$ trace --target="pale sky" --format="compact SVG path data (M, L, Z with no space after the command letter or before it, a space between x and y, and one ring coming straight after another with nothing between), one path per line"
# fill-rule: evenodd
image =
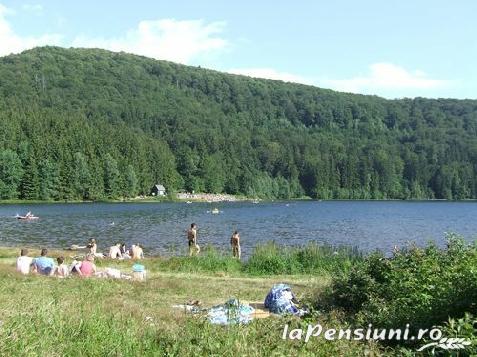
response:
M0 56L43 45L56 45L66 47L96 47L117 51L123 51L185 64L201 66L227 72L308 84L343 91L366 94L374 94L390 98L415 97L477 98L477 1L471 0L401 0L323 1L319 0L271 1L218 1L183 0L167 1L65 1L55 0L33 1L14 1L0 0Z

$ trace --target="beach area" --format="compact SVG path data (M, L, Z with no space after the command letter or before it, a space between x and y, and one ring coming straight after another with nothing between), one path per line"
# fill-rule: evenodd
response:
M66 278L18 273L15 267L20 248L0 248L0 350L7 356L112 355L116 356L251 355L349 356L360 355L385 356L414 355L417 349L437 345L436 338L459 338L457 348L469 352L476 351L477 343L472 325L474 320L476 246L467 244L457 235L449 235L447 248L441 250L431 244L423 248L396 249L390 258L378 252L366 255L345 247L340 249L312 244L300 247L284 247L271 242L256 247L247 261L240 261L227 252L205 246L198 256L147 256L139 261L145 268L145 279L124 278L134 272L135 260L95 259L97 271L104 272L113 269L121 273L118 278L102 274L90 277L70 276ZM52 258L65 257L68 263L82 254L75 251L50 250L47 255ZM392 331L397 329L406 331L406 340L380 338L377 331ZM336 331L344 331L345 336L353 325L356 338L335 338ZM39 249L31 248L30 257L38 257ZM421 297L430 289L434 290L424 302ZM448 317L464 315L457 321ZM270 305L270 296L277 305ZM425 334L433 330L432 338ZM441 344L440 350L449 345Z
M210 202L233 202L246 200L246 198L240 198L234 195L224 194L200 193L176 193L176 200L187 201Z
M177 257L173 258L148 257L140 262L147 268L147 279L143 282L128 280L72 277L64 279L34 275L23 276L15 271L15 261L18 254L17 249L3 248L0 252L0 349L3 354L11 356L40 355L58 356L79 354L87 356L108 355L137 355L146 356L169 355L267 355L273 354L330 355L346 351L350 353L374 350L375 346L344 342L334 343L323 340L317 340L305 345L283 340L281 334L284 324L299 325L300 319L292 316L284 317L267 314L265 318L257 318L248 325L217 326L209 323L203 315L195 315L173 307L191 300L200 301L200 307L211 307L233 298L263 309L263 300L272 286L278 283L289 283L299 300L309 301L312 296L329 286L330 274L277 274L268 275L243 271L241 262L205 252L204 256L196 258ZM98 270L111 265L125 272L130 271L132 262L96 259ZM56 250L50 253L52 257L62 255L68 257L73 252ZM38 253L31 250L32 256Z

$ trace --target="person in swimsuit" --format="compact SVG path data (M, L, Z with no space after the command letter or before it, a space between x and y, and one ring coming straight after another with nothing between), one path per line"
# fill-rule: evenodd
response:
M189 256L198 255L200 251L200 247L197 243L197 225L194 223L192 223L190 228L187 231L188 246L189 252Z
M238 258L240 261L241 256L240 237L239 232L236 230L231 237L230 242L232 247L232 251L233 257Z

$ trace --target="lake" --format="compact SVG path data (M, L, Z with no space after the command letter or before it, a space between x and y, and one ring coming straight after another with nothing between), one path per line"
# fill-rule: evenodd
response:
M100 250L105 250L114 242L123 241L127 244L143 243L146 253L179 254L186 252L185 232L191 222L197 223L199 230L199 243L202 247L209 244L228 249L230 236L235 229L240 230L243 255L247 257L256 244L272 240L285 245L304 245L311 241L336 245L347 245L356 246L364 251L379 249L389 253L394 245L402 246L411 241L421 245L432 239L440 245L445 244L445 232L457 232L472 242L477 236L477 202L454 202L436 201L422 202L388 201L283 201L254 203L248 202L212 203L123 203L39 204L0 204L0 246L67 248L72 244L85 244L89 238L96 237ZM24 214L29 210L39 217L37 221L21 221L14 218L17 213ZM220 214L210 214L213 208L219 208Z

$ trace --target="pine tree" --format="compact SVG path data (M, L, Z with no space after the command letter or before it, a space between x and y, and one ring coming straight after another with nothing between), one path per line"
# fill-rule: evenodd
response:
M13 151L8 149L0 152L0 199L14 199L18 198L19 193L18 189L23 175L22 163L17 154Z
M120 173L119 173L117 161L108 153L104 159L104 185L105 193L106 197L111 199L119 197L120 189Z

